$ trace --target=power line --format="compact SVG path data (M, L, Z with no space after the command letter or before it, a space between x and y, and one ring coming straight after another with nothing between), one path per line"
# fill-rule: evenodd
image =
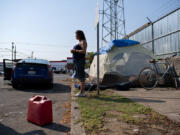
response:
M2 51L0 50L1 53L11 53L12 50L10 49L7 51ZM30 56L26 54L18 51L16 51L17 54L21 54L23 55Z
M71 47L73 46L72 42L71 44L57 44L51 43L53 44L49 43L48 44L44 43L37 43L23 42L16 42L16 45L27 45L38 46L42 46L55 47ZM0 44L9 44L9 45L12 43L8 42L0 42ZM88 43L88 45L94 45L92 44L96 45L96 43Z
M63 47L71 46L73 45L67 45L63 44L65 45L55 44L50 44L36 43L32 43L20 42L16 42L16 44L20 45L24 45L37 46L42 46L55 47L60 47L65 46ZM9 44L10 46L10 43L6 42L7 43L1 42L0 43L1 44L7 44L5 45Z
M10 51L1 51L0 49L0 52L12 52Z

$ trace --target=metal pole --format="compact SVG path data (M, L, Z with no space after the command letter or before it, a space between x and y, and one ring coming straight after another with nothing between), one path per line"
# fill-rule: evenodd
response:
M16 59L16 47L15 45L14 57L15 61Z
M118 36L117 37L118 33L117 35L118 31L117 22L117 6L118 0L115 0L114 7L116 9L114 9L115 23L115 40L116 40Z
M152 51L154 55L154 34L153 23L150 19L149 17L146 17L149 22L150 22L151 26L152 34L151 32L152 40Z
M99 23L98 21L97 28L97 94L100 95L99 84Z
M14 42L12 42L12 67L13 65L13 52L14 46Z
M32 50L31 57L33 60L33 56L34 52Z
M154 33L153 22L151 23L152 25L151 24L152 30L152 49L153 55L155 53L154 48Z
M123 22L124 32L124 36L126 36L126 30L125 21L125 17L124 4L124 0L122 0L122 5L123 17Z
M102 15L103 13L102 18L102 34L101 47L103 47L104 39L103 37L104 33L103 29L104 27L104 16L105 12L104 9L105 11L104 2L103 0L103 11Z
M113 39L113 20L114 20L112 16L113 14L113 9L112 5L113 7L112 2L111 0L109 1L110 3L109 2L110 8L109 6L110 10L110 41L114 40Z

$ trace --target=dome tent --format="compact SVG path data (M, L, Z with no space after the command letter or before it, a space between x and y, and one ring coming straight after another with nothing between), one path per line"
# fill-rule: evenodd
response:
M154 57L152 51L149 50L143 47L139 42L131 40L123 39L119 40L114 40L108 44L108 45L101 48L99 57L100 61L99 67L100 71L100 83L103 84L121 83L127 81L137 80L139 74L141 70L145 67L150 66L149 60L153 58ZM91 80L96 80L97 74L97 56L95 56L91 65L90 68L89 76Z

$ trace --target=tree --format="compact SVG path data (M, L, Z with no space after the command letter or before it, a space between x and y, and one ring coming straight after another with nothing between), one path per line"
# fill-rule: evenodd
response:
M87 63L86 61L85 68L90 68L90 66L94 58L94 52L87 52L86 55Z

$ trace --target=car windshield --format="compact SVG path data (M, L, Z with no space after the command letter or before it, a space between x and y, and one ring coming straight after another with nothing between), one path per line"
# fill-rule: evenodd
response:
M19 63L15 66L20 67L34 67L43 68L47 68L48 66L44 64L30 63Z

